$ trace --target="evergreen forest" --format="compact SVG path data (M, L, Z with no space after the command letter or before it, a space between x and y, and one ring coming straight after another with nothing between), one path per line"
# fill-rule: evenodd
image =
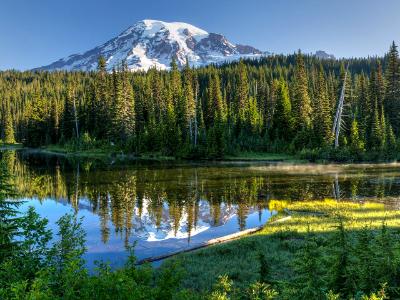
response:
M385 57L376 57L332 60L324 60L299 52L292 55L274 55L255 60L245 60L193 69L188 64L180 71L175 61L171 61L171 68L168 72L152 69L146 72L130 72L125 62L112 72L107 72L105 58L99 57L97 72L82 72L6 71L0 72L0 97L1 137L3 142L9 144L17 142L30 147L42 147L56 145L76 151L96 149L107 149L111 152L128 153L139 156L145 153L154 153L181 158L204 158L219 159L242 152L259 152L295 154L311 160L320 159L341 161L380 160L396 160L400 130L400 69L398 49L394 41ZM334 147L334 134L332 129L339 98L344 84L345 88L343 116L340 126L339 147Z

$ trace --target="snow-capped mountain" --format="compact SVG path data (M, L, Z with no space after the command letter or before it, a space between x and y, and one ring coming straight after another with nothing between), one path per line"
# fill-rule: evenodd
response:
M317 52L316 50L315 56L320 59L331 59L335 60L336 59L334 55L333 54L329 54L326 52L322 50L318 50Z
M181 68L186 62L186 57L191 66L197 67L212 63L220 63L246 57L255 58L268 54L250 46L230 43L223 35L207 32L190 24L178 22L166 22L154 20L143 20L130 27L116 37L99 46L80 54L75 54L59 60L49 65L38 68L38 70L83 70L88 71L97 69L98 58L102 56L106 59L108 71L119 66L125 60L129 69L133 71L138 70L147 70L152 67L159 69L168 69L173 58Z

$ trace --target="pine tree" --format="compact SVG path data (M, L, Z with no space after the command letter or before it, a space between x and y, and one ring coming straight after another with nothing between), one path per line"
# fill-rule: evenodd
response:
M305 67L303 56L300 51L299 51L296 57L296 65L294 79L294 85L293 108L293 114L295 121L296 127L300 130L309 129L311 125L311 118L312 110L310 97L308 91L308 80Z
M166 123L164 128L163 141L163 152L168 155L176 155L176 151L180 144L180 136L179 127L178 127L176 114L174 109L172 96L173 94L172 90L170 90L167 96L167 100Z
M324 71L321 65L319 70L316 84L316 88L315 95L316 99L314 101L315 105L314 110L314 117L313 122L314 134L316 141L316 145L331 145L333 137L331 129L333 124L332 119L330 112L330 102L328 96L327 84L326 84Z
M343 217L339 216L338 225L337 227L338 231L333 238L333 243L337 246L332 257L331 269L328 271L331 276L330 281L330 288L334 291L338 292L346 299L352 296L354 291L355 285L354 281L355 279L351 267L351 245L349 241L349 236L347 231L345 230L344 225Z
M385 77L387 85L386 88L385 109L388 113L389 121L393 126L394 132L398 133L400 129L400 118L399 114L400 106L400 71L399 56L397 48L397 45L393 42L390 48L389 52L387 56L387 65Z
M396 258L396 254L397 248L393 234L390 230L384 222L379 233L376 237L374 241L375 249L375 260L372 262L375 270L374 274L380 284L388 283L389 287L394 287L398 285L399 276L400 277L398 272L399 264Z
M397 153L397 144L396 137L393 130L392 126L389 123L389 126L387 126L386 140L386 144L387 150L389 157L396 157Z
M384 137L385 133L382 130L381 118L379 114L379 110L376 99L375 101L374 107L373 118L371 124L371 128L370 132L371 132L369 140L370 147L371 149L376 151L380 151L383 149L385 141Z
M260 112L259 112L256 99L254 97L250 97L248 103L248 105L246 111L246 121L247 127L249 131L250 132L255 135L259 135L261 131L262 125L262 118Z
M356 84L357 111L356 114L359 121L359 127L363 137L367 137L369 133L368 131L371 120L372 112L372 106L369 101L368 94L368 88L367 79L363 71L360 76L357 77Z
M355 154L361 154L364 150L364 143L360 137L359 131L358 124L357 120L354 119L352 122L350 132L350 148L354 155Z
M242 125L245 121L245 111L246 109L249 96L249 85L247 72L246 67L242 59L239 63L238 68L238 76L235 94L236 94L236 101L238 120L238 127L240 130Z
M286 141L290 139L292 131L292 126L293 122L292 119L292 115L291 102L289 97L289 93L286 81L282 78L275 84L277 85L276 96L276 101L274 113L273 118L273 131L274 135L277 139L286 140Z
M51 143L57 143L59 142L60 132L60 111L59 106L56 99L53 99L51 103L50 121L51 123L49 130L51 131Z
M324 290L326 284L322 275L322 267L319 262L318 259L321 255L318 245L315 238L309 236L312 234L308 232L307 238L302 249L298 253L294 262L295 277L293 283L293 292L295 293L292 298L303 299L324 299Z
M224 105L223 98L220 85L220 79L217 72L214 68L209 79L208 94L208 120L210 123L219 122L226 122L226 110Z
M368 294L374 291L379 284L379 283L375 274L375 268L374 263L370 260L375 256L373 244L374 240L371 228L365 227L358 233L356 250L357 258L356 266L358 271L357 274L357 282L359 289Z
M171 62L170 69L171 67L170 76L170 80L172 95L173 105L177 106L181 98L182 94L182 86L181 73L180 73L175 59L174 58Z
M93 98L93 113L92 118L94 125L93 129L94 135L101 139L108 138L110 133L111 126L110 116L112 111L110 102L109 83L108 76L106 68L106 63L105 58L101 56L98 61L98 68L95 80Z
M385 89L385 85L382 68L380 61L378 60L377 64L377 68L375 82L375 96L377 100L378 107L381 108L386 108L384 107Z
M14 127L10 107L9 101L8 103L7 101L3 108L4 128L4 143L11 144L15 143Z
M116 140L123 144L126 143L127 139L132 137L134 132L135 126L135 121L134 114L135 116L134 99L133 90L131 85L129 81L129 72L125 63L124 62L121 69L117 74L114 70L113 74L114 96L112 115L113 130Z
M67 94L64 107L63 116L62 129L64 138L69 139L74 138L79 139L79 128L78 115L76 103L76 94L75 89L76 83L70 80L67 87Z
M183 72L184 82L183 81L184 89L183 94L185 98L184 104L186 105L185 111L186 113L185 118L186 124L186 128L189 137L189 141L194 144L194 136L195 124L196 108L195 97L193 87L194 89L193 76L192 71L190 68L188 60L187 60L185 68Z

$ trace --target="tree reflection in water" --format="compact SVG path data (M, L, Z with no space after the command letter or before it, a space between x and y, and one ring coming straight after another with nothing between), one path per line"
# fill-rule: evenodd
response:
M190 241L192 235L208 227L218 226L227 222L233 215L237 216L239 230L245 229L248 214L258 211L261 219L261 212L267 208L270 199L305 200L328 198L344 199L385 198L398 196L400 189L400 174L395 167L386 166L378 168L369 166L345 167L330 172L328 167L319 172L311 172L306 168L281 168L255 164L215 165L211 166L203 164L149 164L139 163L121 166L112 166L92 160L75 161L54 156L32 155L24 152L4 151L2 155L15 177L15 183L22 198L34 198L38 201L49 199L69 205L77 212L81 209L89 210L99 216L100 220L102 243L108 243L110 236L110 222L115 231L128 245L130 235L144 236L154 240L170 237L185 237Z

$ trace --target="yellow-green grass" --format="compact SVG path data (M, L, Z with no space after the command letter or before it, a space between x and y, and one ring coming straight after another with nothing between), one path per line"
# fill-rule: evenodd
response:
M353 235L361 229L366 227L370 230L377 231L382 227L383 221L397 236L400 232L400 211L387 209L384 204L372 203L338 202L334 200L292 202L290 201L270 201L270 209L276 209L280 211L261 231L256 234L244 237L235 241L180 255L175 258L165 262L165 266L174 261L179 261L187 274L184 286L198 290L210 290L220 274L226 274L233 280L238 287L243 287L259 279L259 262L258 257L260 252L265 254L270 265L272 281L277 284L289 280L293 275L292 263L296 252L302 248L306 235L310 232L319 239L327 240L334 235L340 216L343 220L347 231ZM289 215L292 217L284 222L272 222L281 217Z

